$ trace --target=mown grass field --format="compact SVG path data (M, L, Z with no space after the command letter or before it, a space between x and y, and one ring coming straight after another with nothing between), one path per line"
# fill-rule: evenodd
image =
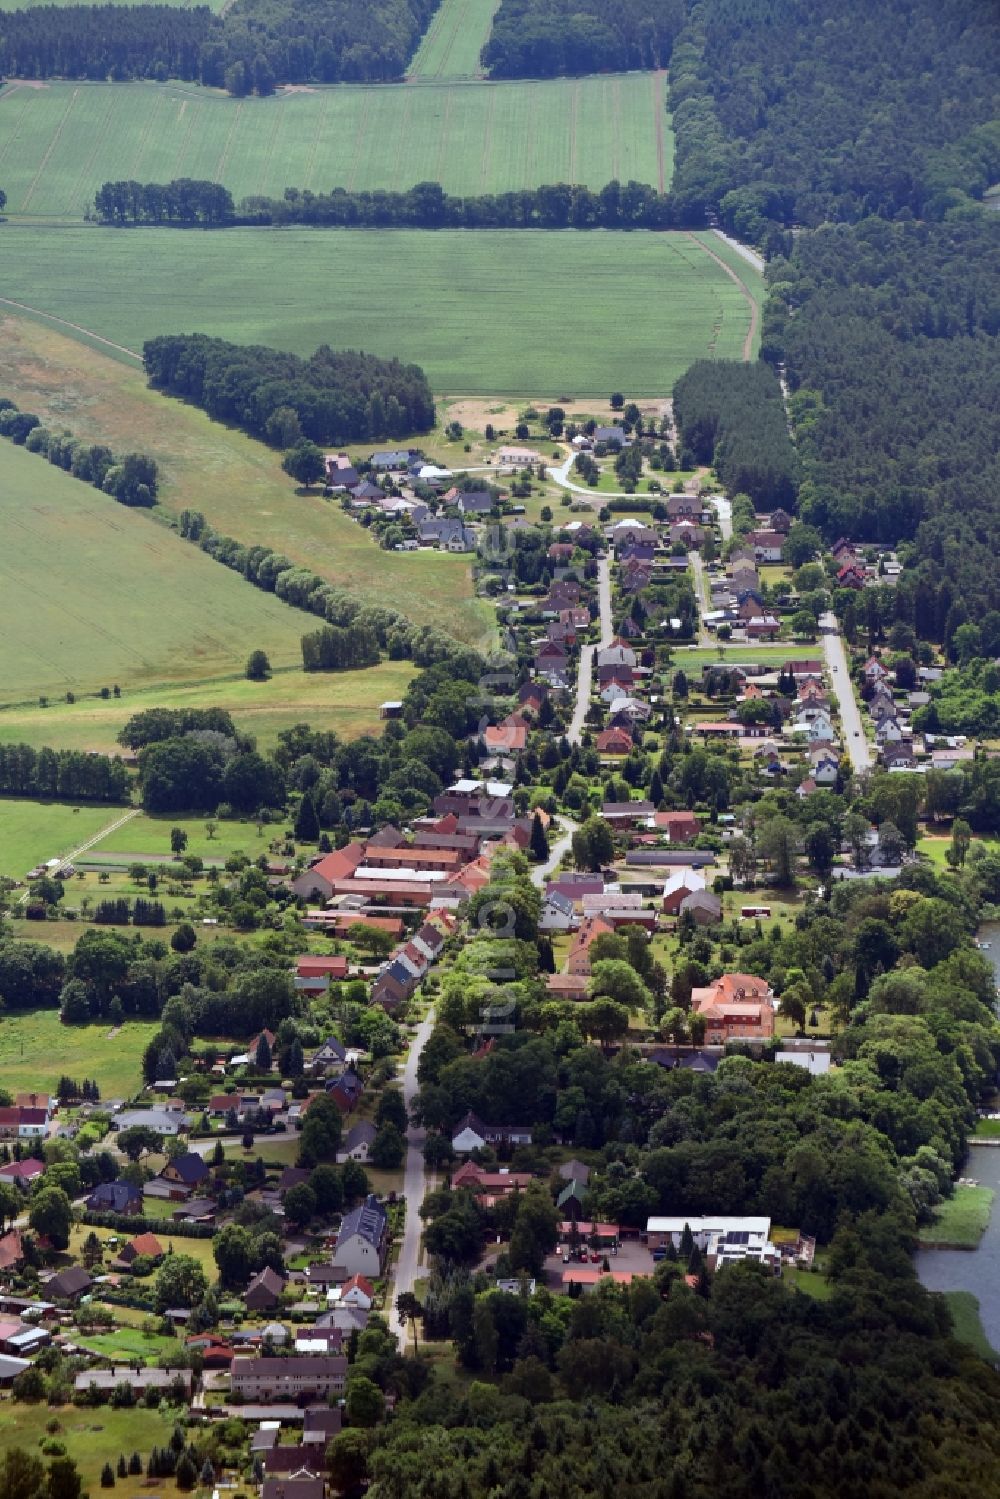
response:
M57 1010L53 1010L9 1011L0 1019L0 1086L13 1092L30 1089L55 1091L61 1076L96 1079L104 1098L133 1096L141 1084L141 1056L157 1027L155 1022L127 1021L111 1040L108 1025L63 1026ZM37 922L37 940L45 941L45 925ZM90 928L78 924L79 933Z
M100 1471L108 1460L116 1467L118 1455L123 1452L127 1458L136 1450L145 1461L153 1446L165 1446L169 1440L177 1413L139 1407L129 1409L60 1407L53 1409L44 1402L30 1404L6 1400L3 1407L0 1450L17 1445L41 1456L38 1444L47 1438L49 1421L58 1420L59 1428L55 1433L77 1464L85 1493L100 1494ZM117 1499L129 1499L150 1491L150 1481L142 1476L117 1478L113 1492ZM166 1499L172 1499L179 1493L173 1479L154 1480L156 1493Z
M172 858L170 837L173 827L181 827L189 839L184 852L206 858L223 859L236 852L242 852L254 859L267 850L269 841L280 835L282 825L266 825L259 837L256 822L231 820L218 822L210 839L206 830L206 818L159 816L141 813L96 843L90 853L97 862L103 855L116 854L134 856L133 862L140 862L145 858Z
M44 860L63 856L82 844L123 815L127 808L44 802L15 798L0 798L0 876L23 879L28 870Z
M498 7L498 0L442 0L415 55L407 73L408 80L419 80L477 76L481 74L480 53L489 36L494 16Z
M0 444L0 587L4 608L0 702L178 677L190 679L242 669L250 648L263 647L276 665L301 662L300 641L306 617L280 601L253 588L144 514L131 510L5 439Z
M696 240L687 234L642 232L233 230L203 233L150 229L132 232L98 228L44 229L12 225L4 231L4 296L82 326L134 351L153 335L187 329L310 353L322 342L421 363L437 393L505 396L548 390L564 398L602 396L619 387L635 398L665 395L694 359L740 358L751 318L746 296ZM220 476L245 515L250 507L237 475L227 468ZM254 445L257 464L277 472L274 456ZM299 509L312 510L320 501L306 500Z
M185 176L222 182L238 201L248 195L282 196L285 189L407 189L424 180L440 181L446 191L467 194L506 191L565 181L600 187L613 178L667 185L672 155L664 101L665 75L638 73L574 79L469 84L441 82L422 86L328 87L238 99L191 84L130 84L48 83L29 89L14 82L0 93L0 175L7 193L7 214L46 219L83 219L103 181L125 179L162 182Z
M217 529L247 544L264 544L359 596L383 606L388 598L416 624L441 628L472 644L492 639L496 616L486 602L474 599L471 572L467 558L429 552L405 555L382 551L358 524L317 492L300 496L280 468L280 455L267 446L211 420L203 412L149 390L141 371L28 317L0 317L4 367L0 387L24 409L38 412L49 425L68 428L83 439L106 441L116 450L135 447L154 455L161 467L160 504L175 515L186 507L201 510ZM226 589L237 590L252 623L254 609L283 607L187 544L164 534L192 570L185 577L202 577L194 625L197 629L205 598L227 598ZM165 295L157 319L160 329L198 326L202 315L177 287L172 311ZM269 646L257 630L243 632L237 659L227 664L241 672L249 649ZM77 270L85 282L95 275L98 263L86 250L88 230L83 233ZM310 615L288 610L294 622L295 660L300 662L299 638L312 624ZM177 661L177 676L212 676L208 662ZM310 349L323 339L338 343L334 329L315 328ZM54 471L41 458L23 455L40 466L44 482ZM265 688L260 695L247 694L254 704L285 689ZM67 231L39 235L49 247ZM346 706L345 726L351 717L353 695L338 700ZM188 274L198 280L197 254L192 254ZM335 678L323 677L336 704ZM111 510L129 520L129 513L109 500ZM289 721L296 722L303 714L293 703ZM141 257L140 236L127 236ZM162 534L146 517L139 518L158 537ZM86 486L66 477L65 482L87 492ZM397 691L384 691L380 698L399 696ZM212 245L214 237L202 236L201 244Z
M331 730L346 739L380 731L379 706L383 701L401 698L415 670L411 662L385 661L378 666L353 672L308 674L298 670L279 671L264 683L251 683L244 676L210 679L191 686L166 685L125 692L120 699L80 698L71 705L59 700L42 709L36 703L0 710L0 743L25 743L56 748L85 748L111 754L123 753L116 737L127 718L150 707L220 707L230 711L239 730L255 735L260 747L272 748L280 732L305 721L314 729ZM310 628L309 619L302 615L302 632ZM4 804L0 801L0 824Z
M958 1185L952 1197L943 1201L935 1211L933 1221L919 1229L918 1238L921 1246L930 1247L976 1248L988 1224L994 1192L990 1187Z

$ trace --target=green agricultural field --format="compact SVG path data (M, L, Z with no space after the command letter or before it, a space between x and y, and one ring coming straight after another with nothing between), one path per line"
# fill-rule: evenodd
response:
M238 200L250 195L281 196L286 188L408 189L419 181L438 180L447 191L466 194L514 190L567 180L598 188L613 178L668 186L672 153L662 74L635 74L583 78L492 83L313 88L283 91L271 97L238 99L193 85L53 83L30 88L14 83L0 92L0 168L9 214L41 219L83 219L105 180L166 181L183 176L218 181Z
M0 443L0 587L4 602L4 643L0 701L15 702L74 691L169 678L192 678L243 669L249 648L263 646L276 666L298 662L305 617L277 599L251 587L147 516L127 508L7 440Z
M498 0L442 0L406 75L410 81L419 80L477 76L481 74L480 53L489 36L494 16L498 7Z
M17 1445L41 1456L38 1445L48 1438L51 1421L59 1423L54 1432L78 1465L84 1491L96 1497L100 1492L100 1471L108 1460L115 1464L123 1451L127 1458L136 1450L145 1460L153 1446L165 1446L169 1442L177 1413L139 1406L131 1409L59 1407L53 1408L42 1402L30 1404L6 1400L3 1407L1 1449ZM131 1499L150 1490L150 1481L139 1474L125 1479L118 1478L113 1492L115 1499ZM174 1499L178 1492L173 1479L157 1479L154 1491L164 1499Z
M4 295L137 351L150 336L192 327L209 334L310 352L321 342L412 360L423 365L436 392L500 396L546 391L569 398L602 395L617 387L636 397L663 396L695 358L741 358L750 325L749 299L691 234L641 232L232 230L196 234L173 230L43 229L11 225L4 233ZM244 519L251 507L227 473L225 489ZM231 531L245 541L260 539L234 523ZM313 510L321 501L295 502L299 511Z
M13 1091L33 1089L55 1091L61 1076L96 1079L103 1097L132 1097L141 1085L141 1055L157 1028L156 1022L127 1021L111 1040L108 1025L62 1026L57 1010L9 1011L0 1020L0 1087ZM35 939L44 941L46 928L39 923Z
M264 683L248 682L244 676L210 679L193 686L168 685L125 692L120 699L78 698L72 705L59 700L42 709L37 704L0 710L0 743L24 743L55 748L85 747L110 754L123 753L116 736L129 716L151 707L221 707L230 711L239 730L255 735L260 747L272 748L280 732L304 721L314 729L332 730L345 739L380 731L379 706L383 701L401 699L416 669L407 661L386 661L378 666L352 672L306 674L300 670L279 671ZM309 619L302 615L302 631L310 628ZM3 822L3 805L0 801L0 827Z
M976 1249L988 1224L994 1193L991 1188L980 1186L959 1186L955 1189L952 1197L943 1201L935 1211L931 1224L922 1226L918 1232L919 1244L925 1247Z
M248 544L266 545L360 597L382 605L388 598L415 623L443 629L471 644L487 644L496 629L492 606L475 598L468 558L436 553L400 554L381 551L365 530L317 492L301 496L281 470L279 455L263 444L215 422L196 409L149 390L140 370L30 318L0 315L0 335L4 350L3 392L54 426L67 427L83 439L107 441L116 451L135 446L153 455L161 466L160 503L175 515L186 507L201 510L216 528ZM199 597L229 597L219 590L237 589L250 611L263 605L284 608L211 560L200 559L212 580ZM167 313L164 300L163 327L197 326L197 316L188 312ZM249 647L267 643L256 629L250 639L245 632L237 666L242 669ZM295 621L297 662L300 633L314 627L308 615L288 610ZM350 732L352 695L342 699L344 732ZM94 270L83 244L80 275L88 278ZM128 521L132 514L109 501L112 511ZM42 460L34 458L46 480L53 472ZM289 721L296 722L302 715L293 703ZM251 700L258 704L269 696L266 688ZM183 667L189 679L195 675L189 663ZM331 701L336 704L338 688L331 686ZM206 663L198 677L212 675ZM382 697L400 696L397 691L384 691ZM62 237L43 233L47 242ZM175 544L192 552L189 542Z
M105 806L77 805L0 797L0 876L22 880L28 870L47 859L62 857L89 841L124 815L127 809ZM19 735L12 739L19 743Z

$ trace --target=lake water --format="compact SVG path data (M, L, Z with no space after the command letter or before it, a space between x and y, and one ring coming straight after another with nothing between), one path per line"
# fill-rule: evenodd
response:
M914 1261L920 1280L927 1289L938 1292L957 1290L969 1291L979 1299L981 1321L988 1340L994 1348L1000 1349L1000 1146L971 1147L964 1173L982 1185L992 1187L995 1193L990 1221L978 1248L973 1251L947 1250L919 1250ZM989 923L980 929L979 940L991 943L988 952L1000 986L1000 923Z

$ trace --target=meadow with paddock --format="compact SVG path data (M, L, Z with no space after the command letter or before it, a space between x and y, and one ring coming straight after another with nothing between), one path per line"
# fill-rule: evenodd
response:
M668 187L672 153L662 75L627 75L499 83L312 87L282 90L270 97L236 98L191 84L53 82L30 88L14 81L0 90L0 177L7 195L7 213L44 220L83 219L103 181L126 179L161 182L186 177L221 182L237 200L253 195L281 196L285 189L408 189L420 181L439 181L448 192L472 194L508 191L564 181L597 188L614 178Z
M519 396L539 389L570 398L627 390L634 397L663 396L695 359L741 357L751 320L750 291L733 281L708 252L716 237L706 233L524 231L239 229L199 232L159 229L67 228L58 232L14 224L4 231L4 296L81 326L135 352L151 336L193 328L239 342L258 342L304 354L324 343L417 362L425 369L436 393ZM245 528L231 532L249 541Z
M63 857L95 837L126 814L127 808L41 801L3 796L0 800L0 877L23 880L28 870L49 859ZM80 747L80 737L65 747ZM20 742L20 737L15 735L12 742Z
M0 701L10 703L153 680L190 679L243 669L249 649L261 646L276 665L299 664L303 616L279 600L254 589L142 513L125 507L34 454L0 440L0 584L4 600L4 646Z

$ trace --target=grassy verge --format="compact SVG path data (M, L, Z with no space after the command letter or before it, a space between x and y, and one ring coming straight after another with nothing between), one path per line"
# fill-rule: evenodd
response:
M970 1347L983 1358L993 1363L1000 1361L1000 1354L990 1344L982 1324L978 1298L971 1292L958 1290L943 1293L953 1319L955 1337Z

